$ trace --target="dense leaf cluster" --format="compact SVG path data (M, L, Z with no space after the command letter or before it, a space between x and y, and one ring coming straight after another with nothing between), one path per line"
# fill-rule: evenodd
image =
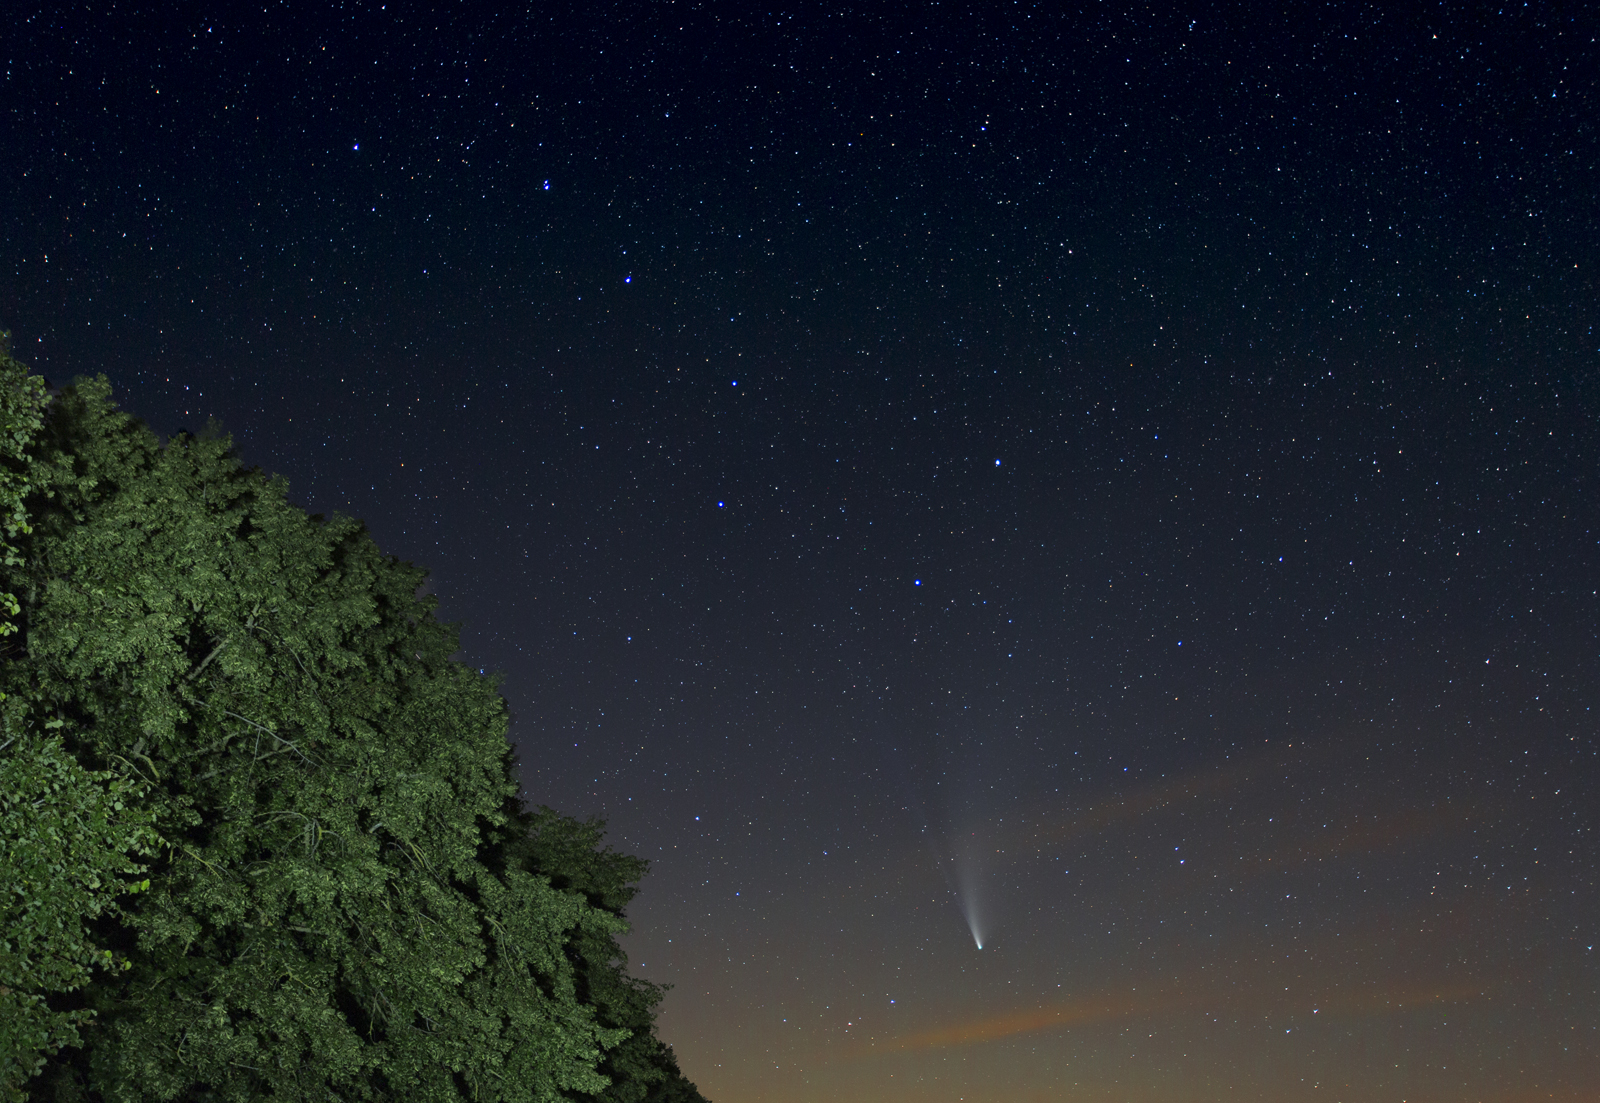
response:
M75 839L66 870L29 866L25 847L4 858L55 895L7 900L5 919L34 930L62 921L65 941L46 955L36 942L5 946L18 959L77 961L79 973L19 972L14 998L34 1003L39 1021L5 1053L12 1082L47 1058L28 1089L37 1098L247 1100L699 1100L651 1029L661 989L627 976L616 936L644 864L604 848L598 827L520 806L508 759L505 707L492 682L452 660L457 634L434 619L421 571L382 553L356 521L313 517L286 501L285 484L239 464L225 439L159 438L113 405L105 381L83 381L51 400L26 444L26 519L0 587L16 594L18 628L4 670L8 731L18 738L0 769L48 774L27 790L99 795L52 820L9 802L5 837L44 830ZM117 967L84 972L91 956Z
M8 692L0 689L0 1101L23 1100L22 1084L43 1067L45 1058L81 1041L80 1029L94 1018L87 1007L51 1007L46 995L76 992L90 982L93 967L113 970L127 966L91 940L86 924L115 907L116 896L148 886L131 880L143 869L134 861L155 843L149 811L133 806L141 791L129 779L85 769L63 745L61 718L33 715L29 694L15 692L19 678L18 599L8 590L0 594L0 646ZM44 383L9 356L8 335L0 330L0 568L8 582L25 561L18 541L32 535L26 504L36 489L34 443L41 429L48 400Z

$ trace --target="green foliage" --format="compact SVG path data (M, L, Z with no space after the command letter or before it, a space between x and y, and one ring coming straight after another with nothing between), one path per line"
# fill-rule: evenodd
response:
M382 553L354 520L312 518L286 501L284 483L239 465L226 439L158 438L112 405L106 382L80 381L52 403L32 446L31 524L5 580L19 595L26 658L5 665L4 688L65 721L66 747L117 800L136 790L163 843L149 870L149 891L129 899L108 932L129 968L96 974L81 1010L99 1013L82 1049L53 1058L34 1092L102 1100L185 1099L646 1100L669 1082L651 1023L660 990L625 977L615 939L642 863L599 850L597 827L520 811L508 762L505 707L492 682L450 660L458 641L418 594L423 572Z
M31 446L43 420L43 412L48 400L42 379L28 375L26 368L10 356L9 331L0 330L0 565L9 568L21 564L13 541L30 531L24 503L30 488ZM16 631L14 619L20 611L15 594L0 591L0 638Z
M114 895L148 889L149 880L133 881L143 869L130 855L152 853L158 839L148 826L148 814L129 805L139 796L136 787L105 772L87 772L66 752L58 733L32 730L21 699L13 696L1 704L4 737L0 755L0 978L0 1099L21 1100L21 1085L44 1065L45 1056L81 1042L80 1029L93 1017L86 1008L51 1009L46 996L78 990L90 981L90 968L127 968L89 939L85 923L112 908Z
M582 932L569 944L568 953L577 971L581 996L595 1007L603 1025L629 1030L629 1036L606 1056L601 1068L612 1084L593 1098L609 1103L706 1103L696 1088L681 1073L672 1050L655 1037L652 1027L657 1007L666 993L663 987L626 975L626 958L612 931L597 929ZM504 851L507 859L549 876L556 887L582 894L593 905L621 918L648 866L642 859L618 853L603 845L603 824L598 821L580 822L541 807L536 813L516 815Z
M10 693L0 692L0 1100L21 1101L23 1083L62 1047L78 1044L94 1013L83 1007L52 1007L49 1001L87 985L93 966L112 969L125 966L91 940L87 924L115 907L114 897L149 885L131 880L143 871L132 856L149 853L157 841L147 813L131 805L140 795L137 787L106 772L87 772L66 750L61 740L62 720L37 716L30 684L16 661L14 636L21 608L14 593L0 592L0 647ZM16 542L32 532L26 507L35 472L32 452L48 401L44 385L9 355L8 334L0 331L0 570L8 575L23 562Z

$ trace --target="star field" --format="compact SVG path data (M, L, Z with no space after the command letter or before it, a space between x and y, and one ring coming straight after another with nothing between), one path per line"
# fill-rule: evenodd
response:
M652 860L627 944L637 974L673 985L660 1022L687 1075L715 1100L1586 1100L1599 1078L1595 782L1600 513L1596 505L1596 25L1581 9L1322 6L1295 9L806 4L775 9L663 2L507 11L373 3L145 12L114 5L24 9L0 45L5 149L0 315L17 355L55 382L105 371L125 404L164 433L221 419L247 460L284 475L307 508L362 517L387 551L423 564L472 665L501 673L527 795L569 813L607 818L613 845Z

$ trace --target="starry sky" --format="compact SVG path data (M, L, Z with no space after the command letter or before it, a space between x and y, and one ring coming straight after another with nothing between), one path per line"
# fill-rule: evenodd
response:
M528 799L609 822L612 843L653 862L627 944L636 973L673 986L659 1023L689 1076L716 1102L1579 1100L1600 1080L1600 888L1596 881L1600 596L1597 23L1583 5L726 5L648 0L626 5L142 4L95 2L15 7L0 42L0 316L18 356L55 382L104 371L125 405L165 433L221 419L247 460L285 475L307 509L360 516L387 550L425 565L470 664L502 676Z

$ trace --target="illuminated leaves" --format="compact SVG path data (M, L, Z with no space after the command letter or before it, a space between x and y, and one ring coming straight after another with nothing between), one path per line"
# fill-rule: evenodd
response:
M492 682L452 661L456 632L434 621L420 570L383 554L354 520L313 518L287 502L285 484L239 465L224 440L180 437L166 443L114 407L103 379L71 387L52 404L38 448L30 533L15 584L22 606L26 659L7 667L8 684L27 689L32 706L68 720L62 777L83 760L106 768L88 777L112 803L145 793L141 814L163 837L145 892L123 910L128 971L94 981L85 1001L100 1019L83 1052L54 1059L45 1078L113 1100L290 1098L545 1101L612 1090L598 1066L628 1038L648 1035L657 990L628 981L612 956L625 892L620 882L593 899L567 878L555 886L525 840L535 821L519 812L509 768L505 707ZM650 997L630 1016L594 995L599 978ZM127 871L128 838L114 837L101 881ZM51 914L93 916L91 905L75 898L51 904ZM595 858L618 874L638 877L643 864ZM104 837L74 821L49 830ZM74 883L46 870L53 892Z

